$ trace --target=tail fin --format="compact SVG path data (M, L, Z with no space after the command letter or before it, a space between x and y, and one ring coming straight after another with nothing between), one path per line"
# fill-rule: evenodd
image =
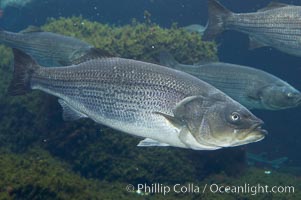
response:
M177 68L178 63L179 64L169 52L165 51L161 51L160 54L160 64L164 65L165 66L173 68Z
M214 0L208 0L208 22L208 26L205 31L203 36L203 40L211 40L215 38L216 36L224 31L225 22L229 16L233 14L233 13L219 3L218 1Z
M13 49L14 59L14 69L13 78L10 85L8 89L8 93L11 95L22 95L30 91L30 83L32 75L39 67L39 66L31 57L20 50L16 49Z

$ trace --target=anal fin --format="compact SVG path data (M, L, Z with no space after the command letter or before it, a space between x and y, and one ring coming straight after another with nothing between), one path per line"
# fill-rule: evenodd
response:
M76 120L81 118L85 118L89 117L84 114L78 111L73 108L65 101L61 99L59 99L58 102L59 102L63 109L63 119L66 121L71 121Z
M145 138L144 140L140 141L138 145L136 146L142 147L157 146L170 146L169 144L163 143L160 142L149 138Z
M258 48L265 47L268 46L259 41L255 38L250 36L249 39L249 50L257 49Z

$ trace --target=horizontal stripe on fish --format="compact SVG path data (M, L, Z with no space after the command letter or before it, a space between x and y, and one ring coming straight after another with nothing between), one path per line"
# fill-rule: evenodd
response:
M14 49L14 73L13 80L8 90L10 94L19 95L26 93L31 89L37 89L53 95L59 98L59 102L63 108L63 118L67 120L73 120L81 118L90 118L96 122L127 133L146 138L138 146L171 146L201 150L214 150L224 147L241 145L262 140L267 132L261 128L263 122L240 104L211 85L185 73L158 65L134 60L106 57L102 54L91 60L91 56L95 56L96 51L91 55L87 54L79 64L66 67L59 67L47 68L39 66L31 57L19 50Z
M274 3L269 4L266 9L251 13L233 13L224 7L218 2L215 0L208 0L209 10L209 14L208 27L204 34L204 39L212 39L225 30L234 30L248 34L248 35L254 39L250 42L255 45L249 45L253 48L256 48L264 46L271 46L283 52L293 55L301 56L301 39L300 41L301 33L301 6L286 5ZM256 38L256 46L254 40Z
M29 27L29 28L19 33L14 33L2 30L0 32L0 42L12 48L17 48L22 50L26 52L36 59L39 64L50 67L51 66L69 65L75 60L87 53L92 47L92 46L75 38L70 37L58 34L48 32L44 32L35 27Z
M239 65L224 63L213 63L189 65L179 64L168 52L161 52L160 59L161 64L189 73L202 80L207 82L225 93L245 106L249 108L261 109L278 110L299 106L301 102L301 93L290 85L277 77L257 69Z

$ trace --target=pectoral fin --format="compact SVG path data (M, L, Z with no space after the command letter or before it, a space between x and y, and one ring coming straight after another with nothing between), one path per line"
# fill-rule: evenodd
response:
M76 110L70 106L69 107L68 103L61 99L58 100L58 101L62 107L63 109L63 119L66 121L71 121L76 120L82 118L86 118L89 117L84 114Z
M136 146L143 147L158 146L170 146L169 144L163 143L160 142L149 138L145 138L144 140L140 141L138 145Z

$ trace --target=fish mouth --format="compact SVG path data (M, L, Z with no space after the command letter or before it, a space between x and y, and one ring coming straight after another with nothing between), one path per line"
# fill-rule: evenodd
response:
M262 129L263 122L261 121L259 121L251 126L248 132L241 137L234 143L230 146L238 146L247 144L260 141L263 140L268 133L265 129Z
M300 96L297 100L296 102L297 106L299 106L300 108L301 104L301 94Z
M262 127L264 123L262 122L264 121L260 121L256 123L251 126L248 136L253 138L257 141L259 141L263 139L264 139L264 137L268 134L267 130L263 129Z

